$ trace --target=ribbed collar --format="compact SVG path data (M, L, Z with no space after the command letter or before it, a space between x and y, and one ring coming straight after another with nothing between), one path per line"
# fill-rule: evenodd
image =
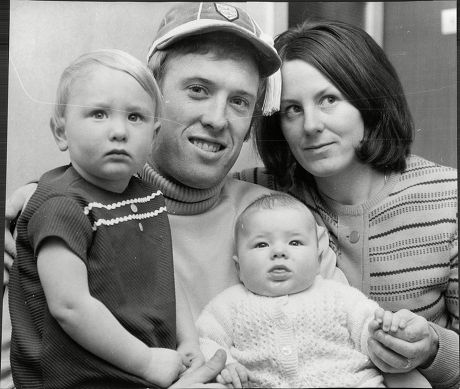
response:
M187 215L192 215L202 213L212 208L219 199L222 188L225 182L225 179L216 186L206 189L201 189L191 188L183 185L178 182L174 182L163 176L152 166L146 163L141 173L141 178L146 181L154 185L160 189L164 195L167 209L170 214Z

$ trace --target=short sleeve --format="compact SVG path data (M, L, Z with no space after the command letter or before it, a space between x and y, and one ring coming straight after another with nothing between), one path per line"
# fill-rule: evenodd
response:
M43 240L49 237L54 237L62 239L74 253L86 262L87 252L91 244L93 232L90 221L83 211L83 208L74 200L70 198L60 196L51 198L40 206L30 219L28 225L28 235L29 241L35 253L37 253Z

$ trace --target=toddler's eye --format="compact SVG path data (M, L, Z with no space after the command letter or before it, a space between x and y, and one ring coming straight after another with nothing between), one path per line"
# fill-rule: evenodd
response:
M91 113L91 116L96 119L103 119L107 117L107 114L102 110L96 110Z
M136 113L132 113L128 115L128 120L134 122L136 122L142 120L142 116Z

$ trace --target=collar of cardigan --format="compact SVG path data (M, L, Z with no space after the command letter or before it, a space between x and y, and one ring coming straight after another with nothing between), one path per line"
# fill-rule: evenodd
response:
M210 209L216 204L219 199L220 195L225 179L220 182L217 186L206 189L196 189L185 186L178 182L174 182L163 176L152 166L146 162L140 175L143 180L152 184L161 190L165 199L167 209L170 214L187 215L200 214Z

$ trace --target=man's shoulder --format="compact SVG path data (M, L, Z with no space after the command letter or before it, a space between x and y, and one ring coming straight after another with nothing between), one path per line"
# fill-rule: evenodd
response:
M224 196L235 204L248 204L253 201L262 196L274 192L274 191L260 185L244 181L228 176L222 190L222 196Z

